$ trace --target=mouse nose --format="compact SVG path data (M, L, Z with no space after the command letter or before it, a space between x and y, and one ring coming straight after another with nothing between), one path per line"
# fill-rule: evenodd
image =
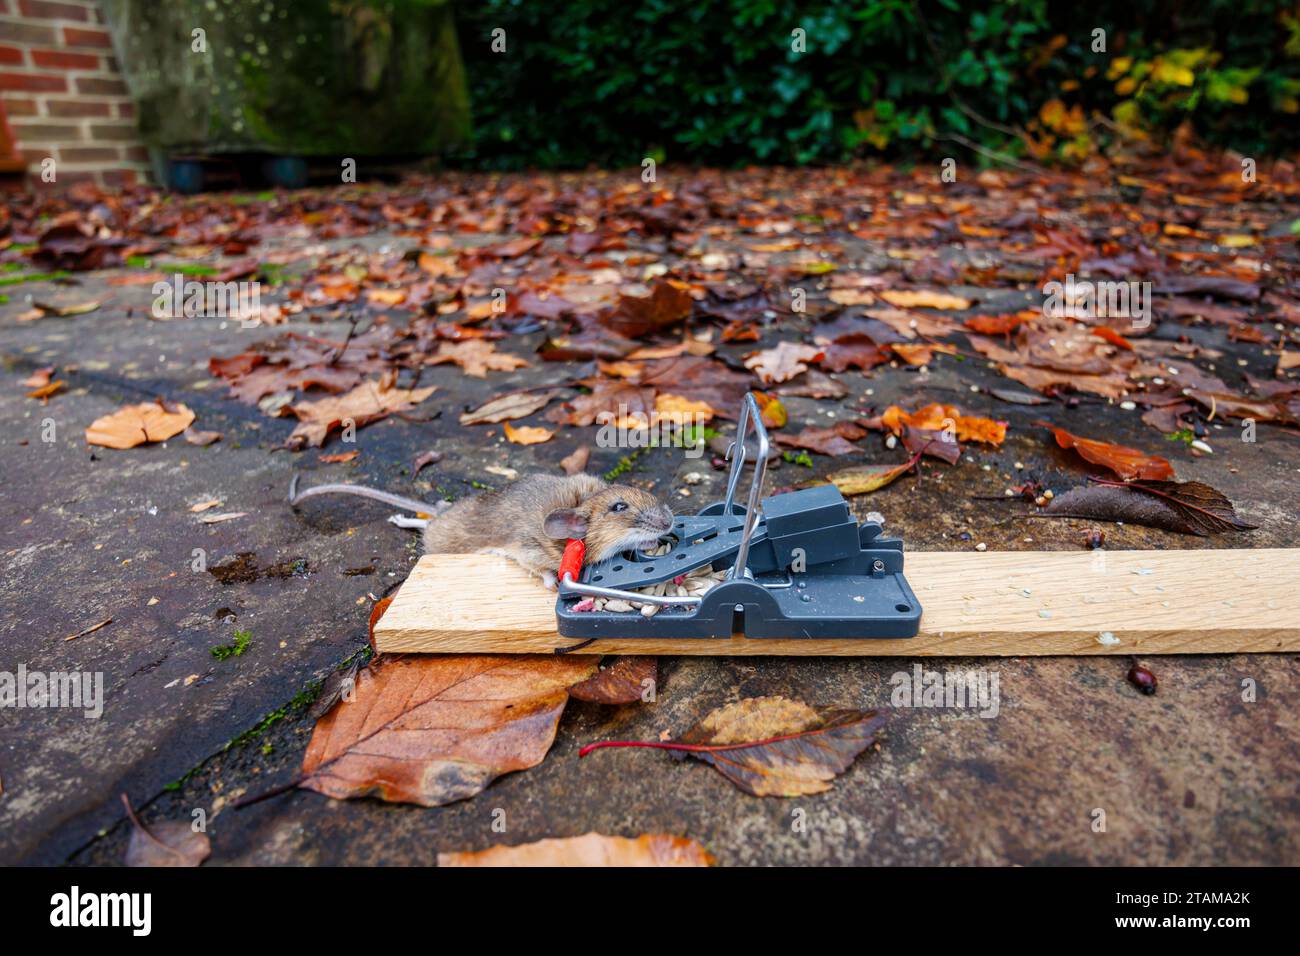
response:
M660 506L656 511L657 522L664 532L671 529L673 522L673 514L671 510L665 506Z

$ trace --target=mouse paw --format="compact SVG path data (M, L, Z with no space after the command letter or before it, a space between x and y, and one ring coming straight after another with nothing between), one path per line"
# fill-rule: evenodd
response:
M541 575L543 586L548 590L554 591L557 590L557 578L555 573L550 571L544 571Z

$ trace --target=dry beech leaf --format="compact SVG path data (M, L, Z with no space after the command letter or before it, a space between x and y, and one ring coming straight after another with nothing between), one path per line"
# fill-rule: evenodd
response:
M288 439L289 445L320 447L330 432L341 427L346 420L350 420L358 427L383 418L394 412L406 411L428 398L435 390L434 386L412 389L385 386L385 381L368 381L341 395L324 397L314 401L302 401L284 408L280 414L294 414L300 421Z
M1125 479L1165 480L1174 478L1174 469L1167 459L1128 447L1080 437L1045 422L1035 423L1052 431L1059 446L1064 449L1072 448L1088 461L1106 468Z
M1224 532L1252 530L1256 527L1237 517L1233 504L1221 493L1204 483L1151 480L1120 482L1093 478L1094 483L1071 490L1054 498L1044 513L1057 517L1078 517L1111 522L1123 522L1203 537Z
M550 748L571 687L595 672L596 659L582 656L492 655L414 655L381 658L359 673L351 702L333 709L317 723L305 755L300 786L340 800L372 795L388 801L438 806L475 795L501 774L526 769L540 763Z
M553 436L554 432L544 428L535 426L524 426L516 427L507 422L503 426L504 434L508 441L522 445L532 445L547 441Z
M223 499L212 499L203 501L190 506L189 510L193 513L200 513L206 511L223 503Z
M118 449L128 449L145 443L165 441L186 430L195 419L194 413L183 404L171 406L158 401L127 406L111 414L97 419L84 431L88 444Z
M756 372L765 383L770 384L786 382L808 369L807 363L819 360L823 354L821 349L800 343L782 341L775 347L753 353L744 360L745 366Z
M648 834L635 838L613 837L590 833L578 837L544 840L516 846L499 846L476 852L451 852L438 854L438 866L443 867L635 867L712 866L716 860L694 840L667 834Z
M562 389L548 389L534 392L523 391L509 393L492 399L475 409L459 416L460 425L492 423L523 418L535 413L544 407L554 398L562 393Z
M498 352L493 343L482 339L475 338L459 342L440 342L439 351L425 361L427 365L436 365L452 362L461 367L465 374L474 377L485 378L488 371L510 371L520 368L529 367L530 363L519 357L508 353Z
M716 709L676 741L613 741L589 745L580 751L580 756L605 747L646 747L669 750L676 758L692 757L711 765L738 788L753 795L790 797L818 793L830 789L834 778L845 770L863 750L875 743L889 711L876 710L818 709L788 698L772 696L742 700Z
M658 678L658 663L656 657L635 655L610 658L607 666L602 666L598 672L586 680L570 688L569 693L574 699L605 704L629 704L641 701L647 689L656 686Z
M896 308L924 308L957 311L964 310L970 307L972 301L961 297L933 290L888 290L880 292L879 297Z
M157 821L147 828L137 817L125 793L120 797L133 827L125 855L125 865L129 867L197 867L211 854L210 840L205 833L193 831L191 821Z

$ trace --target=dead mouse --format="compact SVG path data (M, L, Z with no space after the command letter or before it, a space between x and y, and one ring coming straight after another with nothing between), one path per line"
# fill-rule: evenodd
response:
M294 506L306 498L324 494L351 494L386 503L412 512L434 515L426 519L398 516L388 519L401 527L421 529L423 553L494 553L509 557L554 589L565 538L584 538L586 545L584 564L598 563L622 551L650 547L671 530L674 516L668 506L650 493L627 485L610 484L592 475L559 476L533 472L497 490L455 502L431 504L363 486L329 483L298 492L296 474L290 484L289 501Z

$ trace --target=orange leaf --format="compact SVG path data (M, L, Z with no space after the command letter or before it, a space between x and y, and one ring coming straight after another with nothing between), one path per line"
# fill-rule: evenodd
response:
M1107 468L1124 479L1166 480L1174 477L1174 469L1168 460L1128 447L1080 437L1045 422L1036 422L1052 431L1059 446L1065 449L1072 448L1088 461Z
M111 414L97 419L85 431L86 440L89 444L118 449L128 449L144 443L164 441L184 431L195 419L194 413L184 405L166 406L159 401L127 406Z
M881 422L896 435L903 436L905 426L931 431L955 430L957 441L976 441L996 446L1001 445L1005 438L1007 423L979 417L962 416L958 408L935 403L924 407L912 414L897 406L889 406L881 416Z
M613 837L590 833L578 837L545 839L532 843L515 846L496 846L477 852L438 853L438 867L627 867L712 866L715 859L694 840L667 834L648 834L637 838Z
M554 432L541 427L531 426L523 426L515 427L508 421L503 425L504 434L510 442L522 445L530 445L545 442L553 436Z
M933 290L887 290L880 293L880 298L897 308L926 308L959 311L969 308L971 301L964 298Z
M1091 330L1091 334L1100 338L1111 344L1128 351L1134 351L1133 347L1129 341L1116 331L1106 326L1099 326Z

